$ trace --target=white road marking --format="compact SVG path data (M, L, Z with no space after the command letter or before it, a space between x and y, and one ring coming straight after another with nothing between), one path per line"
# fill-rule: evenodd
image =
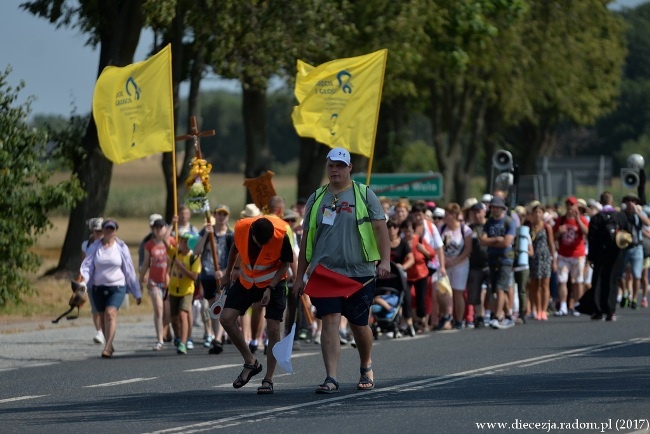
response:
M0 400L0 404L18 401L38 398L47 396L49 395L33 395L31 396L25 396L17 397L13 398L3 399Z
M546 361L572 357L605 350L642 343L650 340L650 338L636 338L623 342L619 341L572 350L494 365L447 375L439 377L420 380L398 385L323 399L282 407L278 407L253 413L247 413L220 419L156 431L146 434L157 434L181 432L186 433L192 433L216 429L239 424L242 420L253 421L259 418L277 413L284 413L302 408L329 405L334 405L340 401L352 399L364 399L374 394L384 394L388 392L396 392L400 393L405 391L421 389L425 387L433 387L470 379L481 376L494 374L494 371L505 370L512 367L519 367Z
M151 377L149 378L136 378L125 380L107 383L99 384L84 386L82 386L86 388L103 387L107 387L120 385L133 383L153 380L159 378L157 377Z

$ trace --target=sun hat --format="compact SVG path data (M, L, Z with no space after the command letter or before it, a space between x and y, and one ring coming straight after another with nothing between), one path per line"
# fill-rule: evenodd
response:
M470 209L476 204L479 203L477 199L472 197L473 198L469 198L465 199L465 200L462 207L463 211Z
M597 201L594 199L591 198L587 200L588 207L597 209L598 211L602 210L602 204L601 204Z
M299 214L290 209L286 209L282 218L284 220L296 220L300 217Z
M246 204L244 209L241 213L241 217L255 217L260 215L261 213L258 207L253 203L248 203L250 204Z
M482 202L488 203L491 202L491 201L493 197L491 194L484 194L481 199L481 203Z
M452 290L449 279L447 276L440 276L437 282L438 291L442 294L451 294Z
M616 234L615 240L616 244L619 249L625 249L632 243L633 239L632 235L628 232L624 230L619 230Z

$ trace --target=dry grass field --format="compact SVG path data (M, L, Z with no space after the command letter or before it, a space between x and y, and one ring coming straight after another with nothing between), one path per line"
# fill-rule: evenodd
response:
M149 232L148 217L151 213L164 213L165 196L164 181L159 155L119 165L114 166L106 215L115 217L120 226L118 234L130 247L133 258L137 262L137 249L141 240ZM43 277L44 273L58 264L61 249L68 226L68 215L58 215L51 218L54 227L41 237L34 251L42 258L42 264L38 272L28 277L39 293L25 296L25 304L8 306L0 310L0 324L8 324L21 321L50 320L65 310L68 299L71 294L69 280ZM212 207L218 203L225 203L231 208L233 222L244 207L246 190L243 185L244 177L239 174L226 174L212 172L211 177L212 190L209 194L209 200ZM277 193L285 197L289 205L296 199L296 178L292 176L276 176L272 179ZM133 312L139 314L151 312L148 296L144 296L141 307L128 309L125 313ZM76 229L88 234L88 229L84 222L74 222ZM191 219L194 225L200 227L203 223L201 216L195 214ZM81 315L89 318L90 312L88 307L83 307ZM183 202L184 190L179 189L179 203Z

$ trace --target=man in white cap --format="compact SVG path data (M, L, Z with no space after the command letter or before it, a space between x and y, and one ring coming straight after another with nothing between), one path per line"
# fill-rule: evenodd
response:
M304 291L304 277L310 264L312 274L316 263L335 273L365 285L348 297L327 297L311 299L323 324L321 346L326 372L326 380L316 388L316 393L332 393L340 391L336 378L340 354L339 327L342 316L348 319L360 355L360 379L357 385L358 390L369 390L374 388L374 379L371 356L373 337L368 325L369 311L374 296L375 282L372 277L386 278L390 270L390 245L383 207L374 192L366 186L352 181L351 176L352 167L349 150L334 147L327 155L326 168L329 183L317 189L308 199L306 209L297 271L293 289L294 296L299 297ZM334 288L320 288L324 293Z

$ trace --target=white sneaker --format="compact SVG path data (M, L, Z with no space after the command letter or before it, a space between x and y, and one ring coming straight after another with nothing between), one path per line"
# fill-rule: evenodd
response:
M499 322L496 318L489 320L489 326L494 329L498 329L499 327Z
M314 337L313 342L314 340L314 344L320 345L321 343L321 333L319 332L317 332Z
M97 344L105 344L105 338L102 331L100 330L99 329L93 339L93 342Z
M187 350L193 350L194 348L194 346L193 341L188 339L186 342L186 346Z
M512 327L516 324L515 323L512 319L506 318L505 318L497 323L497 328L500 329L507 329Z

